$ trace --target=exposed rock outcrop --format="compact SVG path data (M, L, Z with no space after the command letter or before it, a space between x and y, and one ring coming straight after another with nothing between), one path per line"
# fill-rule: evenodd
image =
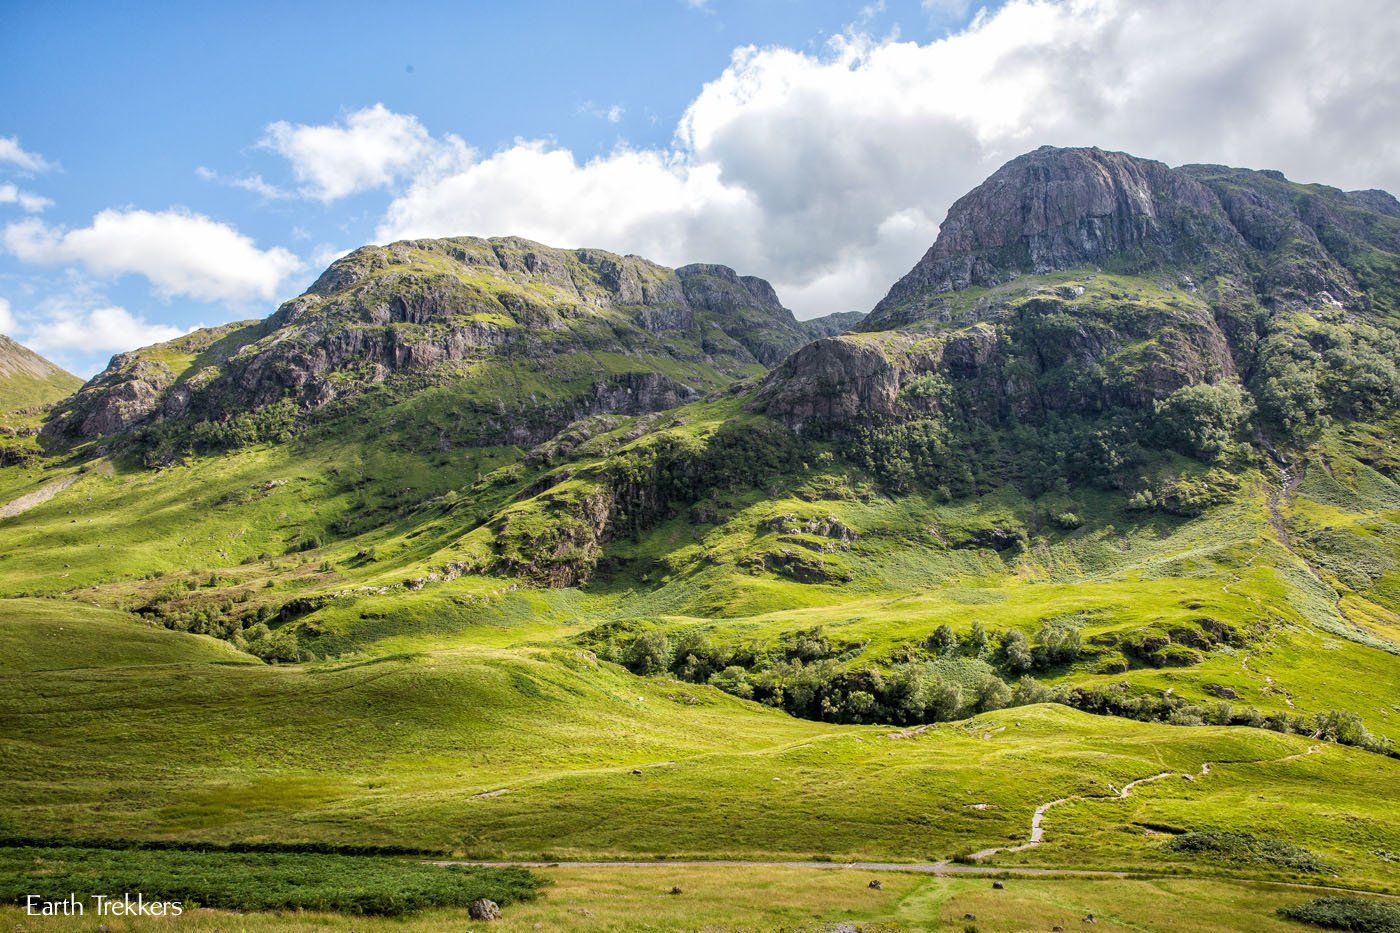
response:
M55 412L44 430L49 437L85 438L124 433L142 424L175 419L219 421L290 399L300 411L314 410L406 373L469 382L472 372L499 373L498 381L548 384L545 396L523 390L519 398L489 396L502 407L491 439L499 443L537 443L577 418L604 412L631 414L671 407L781 358L807 339L804 332L767 283L721 266L688 266L676 271L633 257L589 249L559 250L516 238L404 241L356 250L329 267L305 293L283 304L267 321L201 331L160 346L119 356L75 398Z

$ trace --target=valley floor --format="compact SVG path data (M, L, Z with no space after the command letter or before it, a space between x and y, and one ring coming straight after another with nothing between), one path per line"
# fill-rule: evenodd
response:
M111 933L130 930L248 931L342 930L350 926L359 931L432 931L452 929L631 931L752 931L815 930L906 931L975 929L986 931L1077 929L1195 933L1199 931L1277 931L1309 929L1278 916L1277 908L1305 903L1321 892L1268 883L1176 878L1083 879L1079 878L1009 878L999 890L987 878L931 877L920 874L768 867L730 868L687 865L625 868L563 865L538 869L548 884L540 899L507 908L498 922L475 924L464 910L434 910L406 918L377 919L310 913L249 914L197 909L174 921L108 921ZM16 908L0 908L0 925L7 929L79 931L94 928L92 918L31 919ZM869 886L878 877L880 889Z

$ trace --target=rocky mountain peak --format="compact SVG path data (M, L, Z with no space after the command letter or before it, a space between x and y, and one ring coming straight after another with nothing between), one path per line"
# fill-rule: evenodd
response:
M949 292L975 286L993 286L1021 274L1041 274L1061 269L1098 265L1118 256L1140 264L1189 261L1199 258L1203 245L1228 243L1238 238L1210 190L1193 178L1156 161L1094 148L1063 149L1045 146L1010 161L951 207L935 242L914 268L892 288L865 326L870 329L888 318L890 312L921 294Z
M595 413L636 413L674 405L779 361L810 338L766 281L717 265L693 265L674 270L637 257L593 249L557 249L517 237L458 237L362 247L333 262L308 290L264 320L197 332L168 345L120 355L90 385L53 414L45 433L74 439L119 434L163 420L226 421L237 414L288 402L303 413L411 374L417 381L454 381L470 394L474 379L497 380L522 392L515 415L496 392L490 404L506 413L484 416L495 439L534 443L562 420ZM544 407L549 414L521 414Z

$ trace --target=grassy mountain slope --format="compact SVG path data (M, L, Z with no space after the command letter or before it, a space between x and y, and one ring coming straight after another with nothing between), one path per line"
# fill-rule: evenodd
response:
M11 415L22 409L38 408L58 401L72 393L82 384L81 380L4 335L0 335L0 414Z
M991 864L1095 867L1390 885L1400 713L1400 462L1395 458L1396 304L1389 284L1400 238L1388 200L1216 167L1171 168L1096 150L1039 151L1014 162L956 206L931 252L857 329L812 340L764 283L716 266L665 267L591 250L560 251L515 239L418 241L353 252L267 321L238 323L125 355L56 412L24 458L0 471L0 638L25 660L0 671L0 831L49 837L409 845L490 857L634 856L936 860L1025 840L1036 806L1056 798L1043 846L987 856ZM1303 868L1168 847L1177 835L1241 831L1317 856ZM1171 773L1118 798L1126 781Z
M1308 740L1256 730L1169 727L1093 717L1054 706L1025 707L909 735L885 728L812 724L736 701L711 688L634 678L575 649L541 644L498 648L456 648L347 663L278 667L219 664L191 657L180 667L120 666L0 675L5 688L5 759L14 762L39 745L56 752L4 785L7 833L80 838L321 841L426 846L477 855L568 856L666 853L698 856L936 858L1024 837L1030 813L1041 800L1069 794L1099 795L1105 786L1169 770L1198 775L1203 762L1213 762L1211 779L1155 788L1125 803L1086 801L1055 815L1055 829L1081 821L1108 824L1089 833L1099 864L1141 865L1160 858L1155 838L1111 829L1134 820L1194 829L1239 825L1254 811L1278 834L1319 854L1352 882L1380 878L1384 865L1355 844L1392 852L1397 840L1385 814L1395 801L1361 785L1361 776L1398 766L1367 753L1331 747L1313 758L1280 760L1307 751ZM1318 816L1340 805L1337 786L1359 786L1344 804L1353 819L1344 826ZM1237 792L1267 774L1268 798L1241 802ZM99 753L103 769L81 767L82 757ZM21 714L14 691L22 682L27 697ZM1050 836L1078 851L1074 835ZM127 738L115 749L107 741L114 730ZM1184 793L1195 810L1177 813Z

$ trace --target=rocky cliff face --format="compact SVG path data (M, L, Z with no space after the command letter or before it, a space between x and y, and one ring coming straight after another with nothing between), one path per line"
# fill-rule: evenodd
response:
M818 339L842 334L854 329L865 319L867 313L858 311L833 312L827 315L799 322L810 339Z
M815 421L847 426L937 412L1000 422L1059 414L1092 415L1118 409L1144 411L1184 385L1242 380L1268 405L1287 407L1277 394L1311 366L1304 384L1319 384L1326 357L1339 343L1362 350L1354 363L1386 384L1396 371L1394 322L1400 309L1400 203L1383 191L1344 192L1318 185L1298 185L1273 172L1200 165L1175 168L1121 153L1045 147L1011 161L952 207L932 248L856 328L863 333L820 340L794 353L766 379L753 405L795 427Z
M1316 185L1296 185L1277 173L1199 165L1176 168L1114 151L1044 147L1012 160L952 206L931 249L876 307L861 329L883 329L922 320L934 296L975 287L994 287L1019 277L1084 267L1136 274L1170 271L1188 274L1203 282L1218 275L1238 280L1269 305L1357 301L1364 287L1357 282L1359 253L1367 249L1396 253L1394 224L1374 224L1373 217L1395 218L1396 200L1383 191L1347 192Z
M555 412L550 418L530 420L526 431L503 410L501 442L535 442L556 423L599 412L632 413L676 405L774 362L805 341L805 334L766 282L720 266L691 266L676 270L598 250L558 250L516 238L409 241L358 250L331 265L304 294L283 304L266 322L207 330L158 347L117 356L106 370L54 414L45 431L52 437L87 438L123 433L143 424L180 419L219 421L289 399L301 410L313 410L395 377L416 373L456 378L472 371L510 372L517 383L541 380L543 392L510 401Z

